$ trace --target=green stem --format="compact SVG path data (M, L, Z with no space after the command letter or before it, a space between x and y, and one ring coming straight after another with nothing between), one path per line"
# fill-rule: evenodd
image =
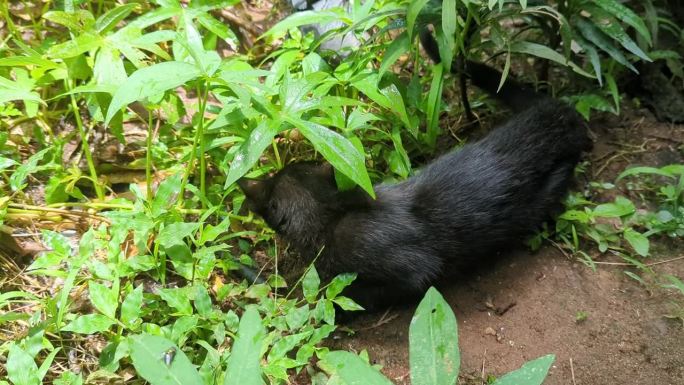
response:
M203 134L204 114L206 103L206 91L205 89L204 97L200 96L200 120L199 125L194 137L189 162L182 179L179 195L179 205L182 205L184 201L183 197L184 197L185 188L188 182L190 175L193 171L198 145L200 145L202 152L200 163L200 192L204 194L205 185L204 178L206 165L204 162L204 141ZM199 96L201 95L198 91Z
M152 128L153 114L151 110L148 119L148 125L146 145L146 182L147 192L146 196L148 200L152 198L152 178L151 174L152 168L152 140L153 130Z
M84 128L79 109L73 94L71 94L70 97L71 104L75 119L79 134L81 138L83 152L84 152L93 184L98 200L103 201L104 199L104 193L102 187L97 182L98 178L95 166L88 142L86 132ZM66 87L70 92L72 88L70 82L66 81Z
M200 117L198 129L199 133L200 149L199 153L200 161L200 191L202 196L206 197L206 165L205 146L204 123L206 106L207 102L208 92L208 85L205 85L205 89L203 90L201 99L200 100ZM205 208L204 200L201 200L201 208Z

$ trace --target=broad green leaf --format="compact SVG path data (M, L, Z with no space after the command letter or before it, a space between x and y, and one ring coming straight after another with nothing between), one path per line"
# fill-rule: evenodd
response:
M169 248L175 245L185 244L184 239L193 235L198 229L201 224L194 222L187 223L185 222L175 222L177 223L172 223L164 227L159 234L158 239L159 244L165 248Z
M115 318L116 310L118 306L118 294L113 288L109 288L99 283L90 280L89 285L89 297L91 302L95 308L110 318Z
M81 334L92 334L105 331L115 324L115 321L101 314L89 314L79 316L73 321L62 328L61 331L69 331Z
M192 315L193 312L187 290L184 286L184 288L176 288L160 289L158 292L159 296L171 307L177 310L180 315Z
M224 385L260 385L264 384L260 364L262 344L265 336L265 330L258 312L256 306L248 306L242 316L238 329L235 341L228 359L224 382Z
M611 217L615 218L624 216L629 215L635 212L635 207L633 203L626 198L620 196L616 198L614 203L607 203L596 206L593 211L594 216L611 218Z
M536 43L524 41L516 41L510 44L510 52L524 53L553 61L562 65L569 66L577 73L586 77L593 78L593 75L585 71L580 67L571 61L567 60L563 55L546 46Z
M541 385L546 377L549 369L555 359L555 355L551 354L539 358L526 363L520 368L497 379L492 385Z
M648 256L650 243L647 237L631 228L626 228L623 235L625 239L630 245L639 255L643 257Z
M19 347L15 342L9 345L9 351L5 367L7 372L8 379L15 385L41 385L41 380L38 376L38 368L33 358L25 351Z
M96 48L102 44L103 40L100 36L90 33L86 33L79 36L72 40L50 47L47 52L48 56L53 58L62 59L71 58Z
M162 337L153 335L142 334L130 337L131 360L138 374L152 385L198 385L203 384L202 380L194 366L182 350L181 350L170 341Z
M128 326L132 326L135 321L139 319L142 310L143 300L143 287L144 286L140 285L128 294L124 300L121 305L121 321Z
M171 61L159 63L148 67L142 68L134 72L121 86L115 93L108 109L105 124L107 124L120 109L132 102L144 99L153 96L158 95L168 90L182 85L194 79L200 75L201 71L194 65L182 62Z
M302 280L302 287L305 298L309 303L314 303L318 294L320 283L320 279L316 269L314 265L312 265L305 274Z
M259 124L255 129L250 132L249 136L239 147L235 156L230 164L226 178L226 182L223 187L227 188L244 175L254 166L265 149L270 145L280 128L280 124L275 121L266 119Z
M392 382L354 353L343 351L333 351L328 353L320 360L318 364L330 377L328 384L343 385L392 385Z
M366 169L364 155L358 151L354 145L349 140L338 133L316 123L292 117L285 117L286 121L299 129L302 134L313 144L314 148L322 154L330 163L336 169L351 179L366 191L370 196L376 197Z
M154 219L166 211L169 207L173 206L178 198L179 190L180 192L181 176L182 178L181 172L173 175L161 182L153 198L151 205L151 214Z
M594 0L593 3L599 6L620 20L635 28L637 32L645 38L650 46L651 42L651 36L642 18L640 17L631 10L616 0Z
M208 317L212 312L212 302L208 292L206 288L201 285L197 285L194 301L194 305L199 315L204 317Z
M458 376L460 365L460 353L458 347L458 336L456 319L449 305L435 288L431 287L419 305L411 321L409 332L409 356L411 381L412 385L454 385Z
M407 129L411 132L415 132L415 128L408 117L403 98L399 90L395 84L390 84L390 85L380 90L380 92L386 99L388 101L390 110L396 114L404 124Z
M356 273L346 273L338 275L331 281L326 290L326 298L331 300L336 298L340 293L356 279Z
M95 29L101 34L109 31L116 27L117 24L128 16L138 5L137 3L128 3L130 4L119 5L103 14L96 20L95 25Z
M365 309L353 300L350 298L342 296L338 296L332 301L336 304L341 308L346 311L360 311Z
M639 73L636 69L626 58L620 50L614 45L610 38L595 26L594 23L580 16L577 20L577 26L582 36L605 52L609 54L614 60L628 68L634 72Z
M33 65L50 69L58 68L58 64L50 60L45 59L39 56L14 56L10 57L0 58L0 66L7 66L11 67L22 66L26 66Z

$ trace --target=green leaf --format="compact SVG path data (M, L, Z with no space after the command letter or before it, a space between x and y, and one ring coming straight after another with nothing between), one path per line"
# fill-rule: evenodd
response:
M374 191L366 169L364 155L358 151L354 145L349 140L338 133L316 123L292 117L285 117L286 121L299 129L302 134L313 144L314 148L322 154L330 163L336 169L351 179L366 191L370 196L375 197Z
M263 152L271 143L276 134L279 132L280 125L276 121L270 120L263 120L250 134L248 138L239 147L230 165L224 188L226 189L246 173L259 159Z
M107 124L120 109L132 102L144 99L153 96L158 95L168 90L182 85L196 78L201 74L201 70L194 65L183 62L169 61L142 68L134 72L121 86L114 95L108 109L105 124Z
M79 316L73 321L62 328L61 331L69 331L81 334L90 334L107 331L111 326L115 324L115 321L101 314L90 314Z
M574 72L587 77L592 78L595 76L585 71L580 67L567 59L561 54L546 46L536 43L524 41L516 41L510 44L510 51L514 52L527 54L553 61L562 65L568 66L572 68Z
M651 46L651 35L642 18L640 17L631 10L615 0L595 0L592 2L602 8L620 20L635 28L637 32L645 38Z
M131 359L137 373L144 379L153 385L198 385L204 383L194 366L183 351L182 351L170 341L162 337L145 334L129 337L130 341Z
M89 281L89 297L91 302L95 308L110 318L115 318L116 310L118 306L118 293L111 289L103 285L93 281Z
M25 162L17 168L10 178L10 186L13 191L20 190L27 186L24 183L25 179L31 174L35 172L39 169L38 163L42 160L46 153L51 150L51 146L40 151L33 155Z
M446 72L450 71L455 49L455 34L457 34L458 26L458 17L456 7L456 0L443 0L442 5L441 29L438 29L438 37L441 37L440 51L441 63L442 63Z
M626 228L623 235L625 239L630 245L639 255L643 257L648 256L650 243L647 237L631 228Z
M143 300L143 286L139 284L139 286L129 293L126 297L122 303L121 308L121 321L128 326L132 326L134 322L140 318L142 308Z
M153 198L151 205L151 214L153 218L156 218L163 213L170 207L174 205L178 197L181 181L181 173L177 173L164 180L159 186Z
M439 122L439 116L441 109L441 100L443 85L443 71L444 67L442 63L433 66L433 78L431 82L430 91L428 95L427 106L427 116L428 124L427 129L428 143L431 147L435 146L437 137L440 131Z
M396 37L388 47L384 54L382 61L378 70L378 75L377 79L380 81L385 72L399 59L399 57L409 51L410 47L410 43L407 32L405 31Z
M549 369L555 359L555 355L551 354L539 358L526 363L520 368L497 379L492 385L541 385L547 375Z
M629 62L618 48L614 46L610 38L595 26L593 22L589 21L582 17L577 18L577 26L582 36L610 55L614 60L628 68L634 72L638 73L635 67Z
M224 382L224 385L260 385L264 384L262 377L260 363L262 345L265 335L265 330L263 326L258 312L255 306L248 306L243 314L239 325L235 342L232 349L230 357L228 359Z
M429 0L416 0L418 1L413 1L409 4L406 17L408 36L410 41L414 40L413 39L413 35L415 28L415 24L418 17L421 11L425 6Z
M193 311L187 292L186 288L170 288L166 289L159 289L159 296L171 307L179 311L179 315L192 315Z
M333 351L328 353L319 361L318 365L327 373L331 376L327 384L344 385L392 385L392 382L354 353L343 351Z
M61 349L62 348L56 348L49 353L43 361L37 373L38 378L42 381L46 375L51 366L54 359Z
M624 216L629 215L635 212L635 207L633 203L626 198L620 196L616 198L614 203L608 203L599 205L594 208L593 212L594 216L610 218L615 218Z
M7 358L6 367L8 379L15 385L40 385L41 380L38 376L38 368L33 358L25 351L20 348L16 343L12 343L9 348L9 352Z
M101 34L109 31L116 27L117 24L128 16L138 5L137 3L132 3L128 4L120 5L114 8L109 10L98 18L95 23L95 29Z
M172 223L164 227L160 232L158 236L158 243L165 248L169 248L178 245L185 245L184 239L193 235L199 228L200 224L195 222L188 223L182 222L175 222L177 223Z
M460 365L460 355L458 347L458 336L456 320L453 312L448 304L437 290L431 287L419 305L411 321L409 332L409 354L411 381L412 385L450 385L454 384L458 376Z
M318 294L320 283L320 279L316 269L314 265L312 265L308 270L304 276L302 280L302 288L305 299L310 303L314 303Z
M647 174L658 175L673 178L675 178L675 175L661 168L657 168L651 167L644 166L640 167L633 167L625 170L617 177L616 182L628 176L643 174Z
M618 22L611 17L610 15L599 8L589 8L596 26L607 35L621 44L626 49L646 61L652 61L629 36Z
M49 57L60 59L72 58L81 54L99 47L103 41L101 37L97 35L89 33L81 35L72 40L59 44L53 46L48 49L47 53Z
M338 13L326 10L320 11L307 10L300 12L296 12L279 22L261 36L260 39L265 37L274 36L278 36L286 33L289 29L298 27L303 25L318 24L324 25L341 19L341 17Z
M355 280L357 275L354 273L346 273L335 276L326 289L326 298L331 300L336 298L343 290L343 289L351 284Z
M360 311L365 309L353 300L350 298L342 296L338 296L333 299L333 302L342 308L343 310L348 311Z

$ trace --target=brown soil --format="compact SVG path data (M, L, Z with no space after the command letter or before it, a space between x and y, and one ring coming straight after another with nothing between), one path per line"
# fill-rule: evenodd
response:
M499 376L519 367L526 361L551 353L557 356L545 384L645 384L684 384L684 324L682 319L665 317L684 308L681 293L664 289L655 283L663 273L684 277L684 258L652 266L657 275L645 277L645 285L624 274L626 266L601 264L596 272L550 245L535 253L520 251L506 257L489 269L467 279L443 285L440 290L455 312L458 322L461 356L461 384L482 384L488 375ZM621 118L604 117L591 124L597 138L589 180L613 181L616 175L629 164L660 165L682 161L683 126L657 123L647 111L625 112ZM391 309L385 314L362 315L349 326L356 331L352 336L339 331L332 347L356 350L367 349L372 360L383 366L383 372L397 384L409 384L408 329L415 305L399 309ZM666 261L684 254L684 246L661 239L655 247L657 256L645 262ZM599 261L619 261L592 251L592 255Z

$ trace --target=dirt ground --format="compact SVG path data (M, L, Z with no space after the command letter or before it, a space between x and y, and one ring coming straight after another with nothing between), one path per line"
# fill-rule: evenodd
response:
M465 279L455 280L438 287L458 318L461 358L461 384L482 384L489 374L499 376L517 368L527 361L551 353L557 356L545 385L567 384L684 385L684 325L682 320L665 317L684 305L680 295L651 284L644 285L624 274L626 266L601 264L596 272L549 245L537 252L519 251L504 257L500 262ZM596 138L589 179L613 182L617 174L629 164L662 165L682 161L682 145L684 141L684 126L658 123L647 110L625 112L621 118L607 116L594 120L591 125ZM372 360L384 367L383 372L397 384L409 384L408 329L415 305L391 310L384 314L364 314L348 326L356 332L351 336L340 330L332 346L358 351L367 349ZM657 274L671 274L684 278L684 260L666 261L684 255L684 245L665 239L652 246L656 255L646 262L665 262L652 267ZM619 259L592 252L597 261L619 263Z

